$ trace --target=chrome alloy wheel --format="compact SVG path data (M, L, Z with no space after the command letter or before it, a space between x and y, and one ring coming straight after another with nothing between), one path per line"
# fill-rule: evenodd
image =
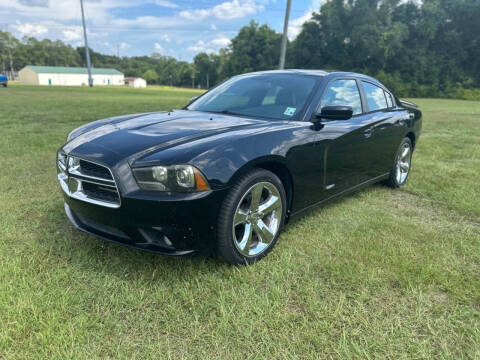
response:
M411 163L411 145L406 141L402 146L399 152L397 157L396 168L396 172L395 176L396 180L399 185L403 184L405 182L409 172Z
M272 243L279 230L281 222L283 209L282 199L276 186L269 182L259 182L248 189L241 199L238 205L234 216L232 229L234 242L237 249L243 256L255 256L265 251Z

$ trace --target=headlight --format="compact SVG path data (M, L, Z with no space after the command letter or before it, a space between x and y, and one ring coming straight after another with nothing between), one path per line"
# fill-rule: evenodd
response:
M192 166L188 165L175 165L171 166L157 166L132 169L136 179L136 180L140 188L147 190L167 191L178 192L189 192L210 190L210 188L207 182L199 170Z

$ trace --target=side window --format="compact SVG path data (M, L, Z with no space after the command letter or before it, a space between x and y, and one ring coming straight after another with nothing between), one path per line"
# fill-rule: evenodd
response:
M320 108L331 105L340 105L351 106L353 110L353 115L360 114L362 110L360 94L355 80L351 79L347 80L336 80L330 83L327 88L320 101Z
M393 101L391 96L389 92L384 91L387 102L388 108L392 108L393 106Z
M384 91L379 87L368 82L362 81L362 85L364 89L368 105L368 110L373 111L387 108L387 102Z

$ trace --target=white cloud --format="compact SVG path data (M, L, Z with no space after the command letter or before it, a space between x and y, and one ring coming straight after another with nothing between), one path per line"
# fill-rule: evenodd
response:
M16 17L25 17L33 20L58 21L73 20L78 21L80 13L80 4L78 0L0 0L0 9L5 9L14 13ZM85 14L88 20L93 23L100 24L105 24L106 21L112 18L109 11L115 9L135 6L135 2L131 0L97 0L93 1L84 1Z
M303 24L311 19L314 12L318 12L320 8L321 4L325 3L325 0L313 0L308 10L301 16L297 18L293 19L289 22L288 31L288 38L293 41L298 35L301 32Z
M178 5L171 1L167 0L155 0L154 3L159 6L170 8L178 8Z
M60 31L62 35L64 41L69 42L75 42L83 39L83 26L63 26L57 23L49 23L54 28L61 28ZM105 37L109 35L106 33L94 33L90 32L87 27L87 34L89 39L96 38Z
M157 42L155 42L154 47L154 48L156 52L160 52L160 53L164 52L164 48Z
M311 19L312 15L313 15L313 11L308 11L302 16L292 20L289 22L288 31L288 38L291 40L295 39L301 31L304 23Z
M62 30L63 37L65 41L69 42L76 41L81 39L83 35L83 30L81 26L71 26Z
M158 30L161 29L169 29L173 27L186 26L185 20L177 17L171 16L158 17L154 16L141 16L134 18L130 19L120 18L112 19L110 23L116 27L126 28L127 31L129 27L133 27Z
M187 48L189 50L195 52L205 52L209 53L210 52L214 52L214 50L210 48L208 48L208 44L202 40L200 40L194 45L192 45Z
M121 42L119 45L119 47L121 50L125 50L130 48L131 46L131 45L125 42Z
M260 11L264 10L264 6L256 3L255 0L234 0L221 3L211 8L204 9L186 10L179 12L180 17L190 20L194 20L199 21L207 18L212 17L222 20L230 20L244 17L248 15L252 15Z
M222 36L218 36L218 37L212 40L208 41L199 40L196 44L192 45L187 48L189 51L196 52L202 52L211 53L215 52L215 49L219 50L219 48L228 46L231 42L227 37Z
M20 36L38 36L44 34L48 32L48 29L44 25L38 24L25 23L23 24L17 21L17 24L12 26L22 35Z
M168 34L163 34L160 38L161 40L166 42L169 43L171 42L171 40Z
M212 40L210 43L212 45L223 47L230 45L231 41L231 40L226 37L218 37L218 38Z
M157 44L161 46L164 52L178 51L181 56L189 58L193 51L205 51L212 52L229 45L230 41L225 35L234 36L234 30L218 34L224 23L234 19L250 17L263 10L272 0L208 0L200 1L190 9L181 3L174 0L145 0L140 2L136 0L84 0L89 44L92 48L109 46L116 50L118 44L122 41L132 44L127 51L123 48L125 55L142 55ZM50 39L60 39L73 46L78 45L83 46L83 32L80 19L80 0L0 0L0 23L11 23L12 19L18 19L17 24L8 25L14 34L19 37L26 35L42 38L47 34ZM169 10L159 11L157 15L142 15L135 17L120 15L128 12L128 9L147 3L170 8ZM194 9L202 4L206 7ZM109 45L105 45L108 39Z
M19 2L25 5L30 6L41 6L43 7L48 6L48 0L19 0Z

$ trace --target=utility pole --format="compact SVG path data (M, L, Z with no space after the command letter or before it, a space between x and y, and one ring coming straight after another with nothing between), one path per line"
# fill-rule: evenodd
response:
M192 88L195 88L195 69L196 68L192 67Z
M14 73L15 74L13 66L12 49L13 49L12 46L13 42L12 41L12 37L10 33L5 34L7 35L8 40L7 47L9 56L10 64L10 75L9 79L14 81L15 77Z
M1 56L2 60L3 69L2 73L5 74L6 74L6 66L5 62L6 60L6 56L3 55ZM8 25L4 24L3 29L6 37L7 35L7 26ZM7 42L6 42L3 44L6 49L7 47Z
M280 52L279 68L280 70L284 69L285 63L286 49L287 41L288 25L290 13L291 5L291 0L287 0L287 6L285 16L283 33Z
M87 38L87 34L85 22L85 17L84 13L83 0L80 0L82 18L83 28L84 37L85 49L86 60L88 72L88 78L89 86L93 88L93 81L91 73L91 67L89 51L88 43Z

